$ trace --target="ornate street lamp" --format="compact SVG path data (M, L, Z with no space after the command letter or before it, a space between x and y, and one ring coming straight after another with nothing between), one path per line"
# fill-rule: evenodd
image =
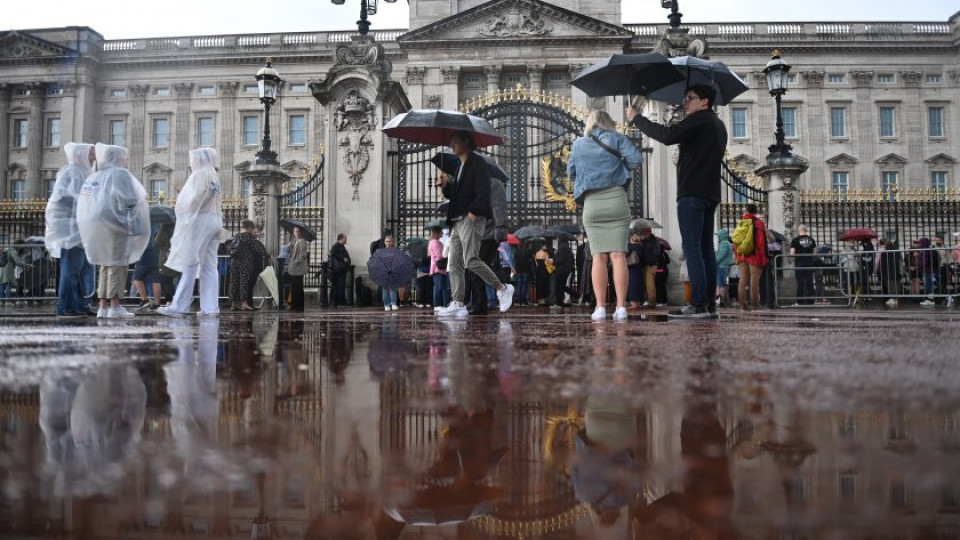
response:
M270 107L275 103L281 82L280 74L271 66L271 59L268 58L264 67L259 70L255 77L258 83L259 98L264 107L264 132L261 151L256 154L256 164L279 165L276 152L271 151L271 145L269 115Z
M361 0L360 18L357 22L358 28L360 35L367 35L371 24L368 20L368 15L375 15L377 12L377 0ZM330 0L335 5L344 5L346 0ZM389 3L393 3L397 0L384 0Z
M680 27L682 14L678 12L678 0L661 0L661 6L665 9L670 9L671 13L668 17L671 28L676 28Z
M776 143L768 148L771 154L783 157L790 157L792 147L784 142L785 134L784 135L781 105L782 96L786 93L788 84L788 72L792 67L781 58L779 49L774 49L772 58L767 64L763 71L767 79L769 93L776 99Z

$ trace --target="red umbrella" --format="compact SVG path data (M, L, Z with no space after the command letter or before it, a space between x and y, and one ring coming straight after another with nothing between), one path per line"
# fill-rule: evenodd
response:
M510 245L511 245L515 246L520 245L520 241L518 237L511 233L508 233L506 238L506 242Z
M840 241L858 241L868 239L874 239L879 238L877 234L869 228L863 227L855 227L857 228L852 228L843 233L840 237Z

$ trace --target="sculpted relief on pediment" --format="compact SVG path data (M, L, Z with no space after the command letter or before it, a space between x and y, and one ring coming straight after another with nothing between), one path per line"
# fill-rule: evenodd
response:
M540 36L549 34L553 31L553 26L545 22L538 13L532 11L526 12L517 7L512 7L504 13L496 14L481 22L477 29L479 35L490 37L511 37Z

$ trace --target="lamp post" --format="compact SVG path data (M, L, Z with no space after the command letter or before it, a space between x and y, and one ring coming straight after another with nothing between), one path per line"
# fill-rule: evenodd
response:
M275 103L281 81L279 74L271 65L271 59L268 58L265 65L257 73L255 77L258 83L259 98L264 107L264 131L261 151L256 154L256 164L279 165L277 158L277 153L271 150L269 114L271 106Z
M367 35L371 24L368 19L368 15L375 15L377 12L377 0L361 0L360 18L357 22L359 33L362 36ZM330 0L335 5L344 5L346 0ZM384 0L389 3L393 3L397 0Z
M767 79L769 94L775 98L776 104L776 143L768 148L772 155L785 158L791 156L792 147L784 142L785 135L783 125L781 104L782 96L786 93L788 84L788 72L792 67L781 58L779 48L773 51L772 58L767 64L763 71Z
M661 6L665 9L670 9L671 13L668 17L671 28L680 28L682 14L678 10L678 0L661 0Z

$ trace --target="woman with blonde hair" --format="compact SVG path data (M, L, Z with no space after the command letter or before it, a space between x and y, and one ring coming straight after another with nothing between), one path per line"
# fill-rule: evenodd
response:
M628 282L626 255L631 217L626 193L631 177L630 171L642 165L642 155L629 139L616 131L616 124L606 111L594 110L588 115L583 135L574 142L568 164L568 175L574 179L574 198L583 208L583 223L589 237L593 257L592 278L597 307L591 317L595 322L606 319L607 277L608 261L612 263L617 306L612 319L620 321L627 319L626 301Z

